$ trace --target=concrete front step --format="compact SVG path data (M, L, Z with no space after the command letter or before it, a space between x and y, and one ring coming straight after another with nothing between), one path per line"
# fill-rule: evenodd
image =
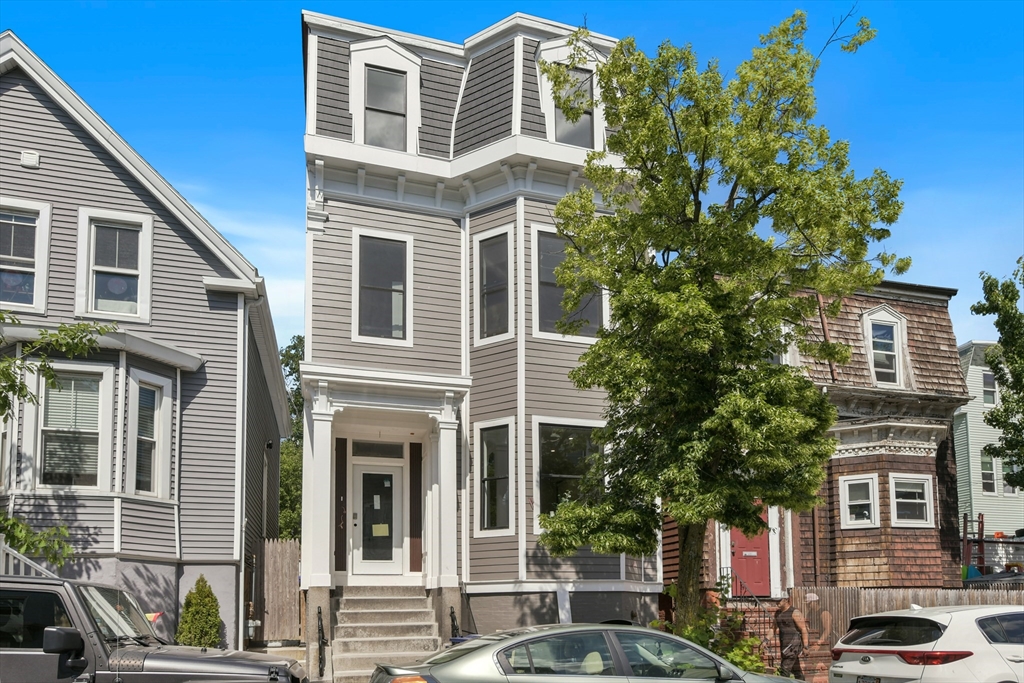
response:
M432 652L438 650L440 646L440 640L436 637L404 637L378 638L368 637L337 639L333 641L333 652L337 654L372 653L377 653L389 655L393 652Z
M431 620L422 622L386 623L352 623L335 626L334 635L335 639L370 638L424 637L437 637L437 624Z
M432 605L427 597L397 597L387 598L366 596L364 597L344 597L340 599L336 609L340 612L351 611L366 611L417 610L430 609Z
M426 596L425 589L421 586L347 586L342 589L342 597L417 597L422 598Z
M359 611L336 611L338 625L359 624L394 624L434 622L435 614L433 609L395 609L389 610L369 611L365 610Z
M394 653L334 654L332 660L335 679L353 672L372 671L378 663L388 664L400 666L411 666L423 662L435 652L396 652Z

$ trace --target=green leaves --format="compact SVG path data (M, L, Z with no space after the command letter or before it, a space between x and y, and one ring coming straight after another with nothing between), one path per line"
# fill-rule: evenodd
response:
M222 626L219 609L219 602L204 575L200 574L194 586L186 595L175 638L177 644L196 647L212 648L219 646L222 640L221 630Z
M878 247L901 214L900 182L879 169L859 178L849 163L849 144L814 122L816 103L813 81L821 59L805 47L806 14L799 11L767 33L729 80L713 61L702 65L691 47L662 43L654 56L646 56L630 38L619 42L605 59L588 45L585 31L573 36L570 63L542 65L568 118L581 102L558 94L570 91L572 68L597 62L595 99L610 129L604 151L588 155L585 186L561 200L554 212L569 253L555 274L566 290L563 308L571 311L597 288L608 292L611 318L570 376L579 388L601 387L607 394L606 427L597 432L605 447L584 479L580 499L561 504L553 516L541 519L543 544L556 554L569 554L588 543L598 552L650 553L656 546L663 513L682 525L700 525L712 518L753 535L766 527L760 515L771 504L802 511L814 506L835 441L827 436L837 412L801 369L776 362L795 347L811 358L840 363L849 360L850 349L820 337L818 317L837 316L844 296L879 283L887 271L904 272L910 263ZM865 19L851 35L840 35L846 16L828 40L853 53L875 34Z
M73 555L73 549L68 541L69 535L67 527L62 524L36 532L30 525L19 519L0 511L0 534L12 549L30 558L42 558L56 567L62 567Z
M988 350L986 358L995 378L999 396L996 406L987 410L984 416L985 423L1001 432L997 443L985 445L984 454L1003 459L1004 464L1009 464L1014 470L1003 475L1006 482L1017 487L1024 487L1024 314L1020 307L1020 295L1024 285L1024 255L1018 259L1012 278L1001 282L991 274L981 273L984 299L971 307L972 313L979 315L996 315L995 326L999 334L999 343Z

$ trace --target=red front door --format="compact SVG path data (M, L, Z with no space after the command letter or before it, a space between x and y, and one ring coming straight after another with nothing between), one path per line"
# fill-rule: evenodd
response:
M771 596L770 581L769 544L768 530L753 538L747 538L739 529L731 529L731 564L734 575L732 586L732 596Z

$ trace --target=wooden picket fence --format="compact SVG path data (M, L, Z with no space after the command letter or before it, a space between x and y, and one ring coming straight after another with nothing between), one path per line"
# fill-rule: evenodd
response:
M267 539L263 543L257 558L255 618L263 623L256 631L254 640L269 643L282 643L301 640L300 621L300 588L299 579L300 557L300 545L299 540Z

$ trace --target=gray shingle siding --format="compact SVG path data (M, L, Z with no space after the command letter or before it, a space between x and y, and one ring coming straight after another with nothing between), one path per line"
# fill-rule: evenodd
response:
M186 227L20 69L0 75L0 175L5 195L52 204L47 316L22 313L23 322L56 324L76 321L74 313L78 210L81 206L153 215L154 220L151 323L120 322L118 327L201 354L206 362L196 373L182 373L181 482L174 482L181 501L181 538L185 559L231 559L233 543L234 507L237 329L239 317L236 294L207 292L202 282L203 276L234 277L231 271ZM41 168L28 170L18 164L18 151L27 149L41 152Z
M523 83L521 119L521 134L546 139L546 121L541 106L539 87L539 74L536 56L540 41L524 38L523 43Z
M463 77L464 70L457 66L424 59L421 64L421 126L419 132L419 153L446 158L450 158L452 124Z
M512 135L515 41L510 41L474 58L471 62L455 128L454 155L458 156L508 136Z
M317 134L348 140L352 140L352 116L349 106L349 70L350 60L349 43L318 35L317 40L317 77L316 130Z

